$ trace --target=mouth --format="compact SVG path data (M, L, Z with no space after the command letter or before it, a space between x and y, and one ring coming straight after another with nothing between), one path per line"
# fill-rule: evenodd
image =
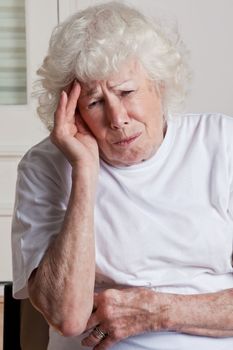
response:
M131 144L135 141L141 136L142 132L139 132L131 136L120 140L116 142L114 142L114 145L121 146L127 146Z

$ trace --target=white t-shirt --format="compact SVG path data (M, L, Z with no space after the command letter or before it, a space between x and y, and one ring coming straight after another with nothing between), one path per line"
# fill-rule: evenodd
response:
M167 132L163 142L153 157L139 164L128 167L113 167L102 161L101 162L95 209L96 267L96 289L110 288L116 285L127 286L144 286L160 292L187 294L214 292L233 287L232 261L233 239L233 118L218 114L188 114L169 117ZM13 260L14 293L17 298L27 297L27 279L34 268L38 266L49 244L60 230L69 197L71 185L71 169L65 158L47 138L29 151L20 163L17 187L12 239ZM111 349L118 350L185 350L189 349L222 350L229 350L233 348L233 337L225 338L212 338L181 334L174 332L152 332L125 339ZM65 338L52 331L48 350L70 350L85 349L79 345L79 338Z

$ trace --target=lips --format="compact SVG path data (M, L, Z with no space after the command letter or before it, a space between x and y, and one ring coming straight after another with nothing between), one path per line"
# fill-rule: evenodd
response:
M132 143L137 139L139 138L142 133L140 132L138 133L137 133L129 137L125 138L122 139L116 142L114 142L115 145L122 146L126 146Z

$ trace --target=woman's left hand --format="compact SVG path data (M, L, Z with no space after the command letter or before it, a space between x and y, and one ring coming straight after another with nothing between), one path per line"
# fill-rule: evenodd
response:
M82 341L82 345L92 347L96 350L103 350L108 349L118 342L125 338L142 333L161 329L161 317L159 299L157 304L158 306L156 311L155 308L155 301L156 293L148 289L144 288L132 287L134 288L120 289L109 289L94 295L94 310L87 324L87 330L93 329L91 333ZM93 328L97 327L97 331ZM151 304L152 298L153 300L152 305ZM153 313L152 310L152 306L153 304Z

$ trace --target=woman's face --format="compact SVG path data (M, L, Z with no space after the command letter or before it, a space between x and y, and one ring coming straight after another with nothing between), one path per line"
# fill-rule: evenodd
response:
M95 81L90 84L81 84L81 93L78 101L78 105L81 116L89 127L96 139L99 147L100 157L113 166L127 166L139 163L149 158L156 152L162 141L164 128L161 95L153 83L149 80L145 71L138 62L131 60L121 68L120 72L111 76L106 80Z

